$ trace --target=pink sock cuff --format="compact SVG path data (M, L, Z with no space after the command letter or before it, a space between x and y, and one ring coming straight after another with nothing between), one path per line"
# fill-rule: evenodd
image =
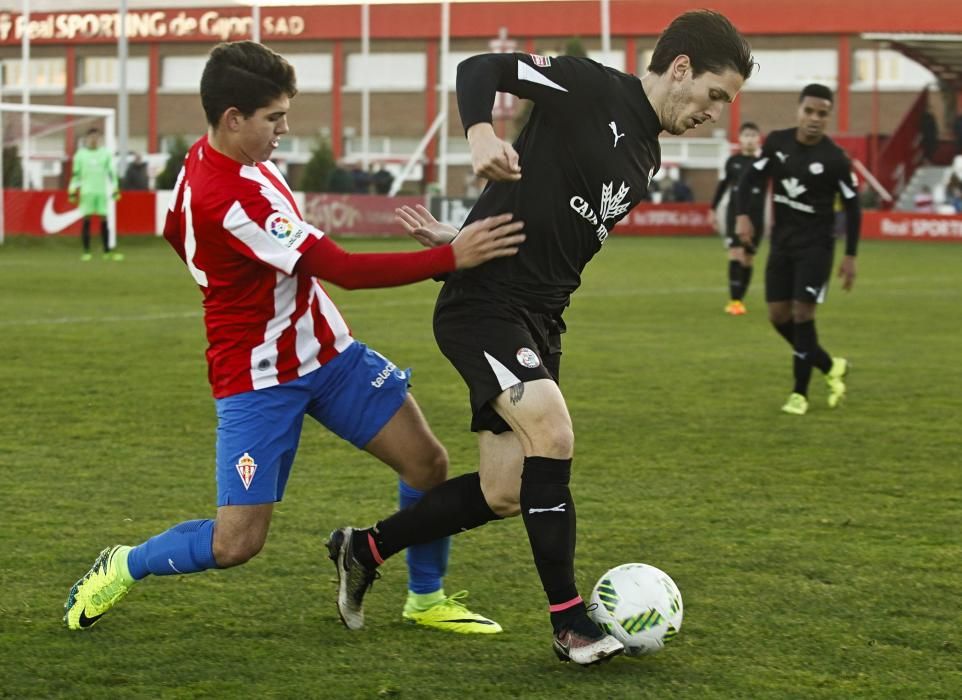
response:
M549 605L549 611L552 613L560 612L570 608L583 602L582 597L581 599L580 595L566 602L558 604L553 605Z
M369 547L373 558L378 565L382 565L384 562L383 558L379 554L375 541L372 535L369 532L367 535Z

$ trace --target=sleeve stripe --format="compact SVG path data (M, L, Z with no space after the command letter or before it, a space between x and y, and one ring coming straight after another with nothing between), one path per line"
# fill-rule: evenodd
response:
M855 198L856 194L851 188L847 186L845 182L841 180L838 181L840 190L842 194L846 199L850 199Z
M564 92L568 92L568 90L543 75L525 62L518 60L518 67L517 76L518 80L536 83Z
M247 215L239 201L235 201L226 214L223 223L223 227L252 251L260 260L290 275L300 257L300 252L287 248L278 242L266 231L257 224Z

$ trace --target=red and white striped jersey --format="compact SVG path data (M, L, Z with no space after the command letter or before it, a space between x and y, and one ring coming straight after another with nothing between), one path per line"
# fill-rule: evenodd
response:
M202 292L208 347L209 380L216 398L277 385L309 373L334 358L353 342L348 326L322 286L311 276L294 274L295 266L302 255L325 234L303 220L289 187L278 170L270 161L252 166L242 164L214 150L205 136L191 147L177 181L166 220L164 236L182 258Z

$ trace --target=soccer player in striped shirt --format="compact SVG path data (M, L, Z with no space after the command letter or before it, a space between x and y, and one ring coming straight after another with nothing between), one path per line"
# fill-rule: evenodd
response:
M409 373L355 339L319 279L352 289L403 285L515 254L524 236L510 214L490 217L466 228L451 245L411 252L350 255L302 218L286 181L269 159L288 129L287 114L297 86L292 66L280 56L255 42L235 42L214 47L201 77L201 98L209 125L208 134L191 147L174 189L164 233L203 292L209 371L218 417L216 456L218 506L216 518L183 522L135 547L117 545L103 550L90 570L71 589L65 605L64 623L72 630L90 628L141 579L236 566L250 560L264 546L275 503L282 499L295 455L305 414L393 468L399 475L402 508L416 502L424 491L446 480L447 457L408 390ZM429 543L409 557L411 589L402 617L421 624L457 632L499 632L498 624L465 608L462 594L446 597L441 586L449 547L444 537Z

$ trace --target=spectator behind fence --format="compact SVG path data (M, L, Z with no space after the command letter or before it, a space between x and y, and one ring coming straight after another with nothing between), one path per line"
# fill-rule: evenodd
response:
M931 187L927 185L923 185L920 189L914 196L914 211L922 213L935 213L935 202Z
M955 146L957 155L962 155L962 112L956 118L954 122L953 129L955 137Z
M952 169L952 173L946 187L946 194L947 200L953 207L956 213L962 213L962 153L954 158Z
M149 179L147 171L147 164L140 153L135 153L132 160L127 167L123 179L122 187L126 190L145 190L149 189Z

